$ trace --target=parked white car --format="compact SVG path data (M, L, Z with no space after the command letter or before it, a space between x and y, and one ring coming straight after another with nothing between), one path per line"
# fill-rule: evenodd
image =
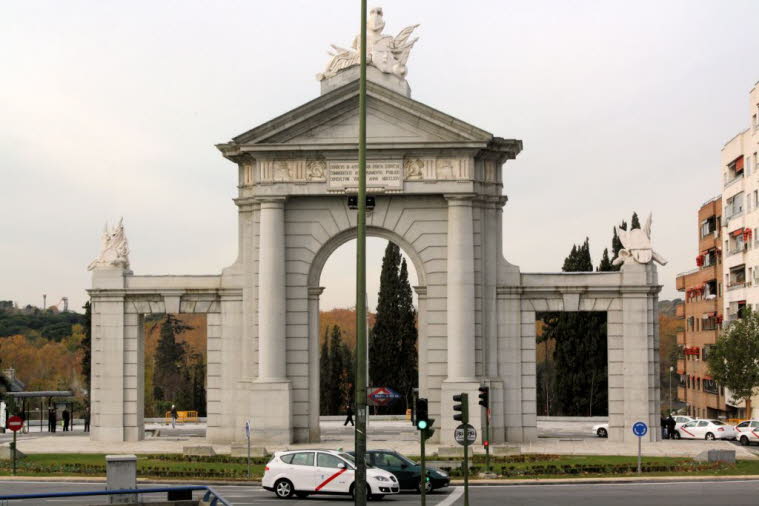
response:
M704 439L708 440L721 439L735 439L736 435L735 428L719 420L712 420L698 419L682 424L679 428L675 430L674 439Z
M735 426L736 436L737 440L744 446L749 445L755 442L759 442L759 420L746 420Z
M296 451L276 452L270 462L266 465L262 483L264 489L274 492L279 498L304 497L313 494L333 494L354 495L355 463L353 457L346 453L328 450L300 450ZM375 467L367 466L367 485L370 498L379 499L389 494L398 494L399 484L395 476L391 473Z
M607 423L601 423L603 424L598 424L593 426L593 433L599 437L603 438L607 438L608 436L608 432L609 424Z
M676 423L675 428L676 432L683 424L693 421L697 419L689 416L679 415L677 415L673 417Z

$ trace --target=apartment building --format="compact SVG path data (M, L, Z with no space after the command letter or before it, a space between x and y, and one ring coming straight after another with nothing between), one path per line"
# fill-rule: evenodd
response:
M723 304L723 313L727 322L740 318L743 310L746 306L759 311L759 211L759 117L759 81L749 93L749 127L735 136L723 146L721 156L721 168L723 180L723 226L722 235L724 255L723 276L724 289ZM759 415L759 409L753 409L751 414L745 413L744 402L733 403L731 394L727 391L727 403L738 410L738 416L746 417Z
M715 418L729 416L734 408L727 403L725 389L716 384L710 375L705 361L711 345L715 343L723 318L723 295L722 198L718 196L701 205L698 211L698 249L695 257L696 269L677 275L676 288L684 294L684 303L677 307L677 314L685 319L685 329L678 334L679 355L677 363L677 371L679 379L678 398L687 404L687 413L692 416Z

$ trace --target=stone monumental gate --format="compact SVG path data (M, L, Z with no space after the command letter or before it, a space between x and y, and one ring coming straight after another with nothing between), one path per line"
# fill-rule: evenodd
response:
M522 141L499 137L412 99L404 66L415 40L409 40L413 25L396 37L383 35L382 9L371 10L368 49L372 64L367 68L367 186L377 203L367 217L367 234L392 240L409 256L418 275L419 395L428 398L430 415L441 422L434 438L444 444L453 443L452 395L469 392L471 423L479 429L483 416L475 401L480 384L491 386L491 443L518 442L536 439L536 311L602 311L607 313L609 438L632 441L631 424L644 420L651 428L646 438L655 441L659 435L658 286L654 260L662 261L650 247L650 218L643 230L619 231L625 247L620 256L621 272L525 274L503 257L514 237L502 235L504 163L520 154ZM320 79L321 96L216 147L238 167L239 248L237 261L215 276L141 276L131 273L123 224L105 232L101 254L92 264L92 439L130 442L143 439L144 316L151 313L207 313L207 438L214 443L243 440L245 420L251 420L253 439L279 444L319 441L319 323L320 273L332 251L356 236L356 212L349 209L346 196L357 192L358 54L354 48L336 53Z

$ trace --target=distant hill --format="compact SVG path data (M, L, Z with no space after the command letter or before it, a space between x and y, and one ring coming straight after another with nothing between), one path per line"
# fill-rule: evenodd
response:
M676 306L684 302L682 299L677 298L673 300L660 300L658 303L659 314L674 317L676 312Z

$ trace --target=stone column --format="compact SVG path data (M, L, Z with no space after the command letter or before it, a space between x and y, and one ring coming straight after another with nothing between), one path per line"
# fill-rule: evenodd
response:
M475 349L474 345L475 321L474 256L473 233L472 195L463 196L446 196L448 203L447 313L448 353L447 381L475 381Z
M262 198L260 208L258 282L258 345L259 349L258 377L251 386L251 409L252 439L257 442L288 444L293 441L292 398L292 386L287 377L286 337L286 270L285 197Z
M319 323L320 313L319 306L320 296L325 287L308 287L308 322L309 332L308 351L309 369L308 373L309 377L309 418L308 422L309 430L309 442L320 442L320 368Z
M466 392L469 396L469 423L478 429L481 427L481 411L478 405L478 382L475 369L475 290L474 267L474 236L472 203L473 195L445 195L448 202L446 311L447 317L447 377L441 387L441 416L442 420L441 445L455 445L453 438L454 429L458 424L453 419L453 395ZM481 431L478 430L478 445L481 441Z
M275 198L261 201L260 220L259 281L259 293L263 295L258 299L259 317L259 370L258 381L282 381L286 379L286 288L285 259L284 202L284 198Z
M427 375L428 373L428 352L427 329L426 323L427 321L427 286L415 286L413 288L417 295L418 301L418 361L419 383L419 396L429 398L429 388ZM430 409L430 413L439 414L439 405L437 411Z

